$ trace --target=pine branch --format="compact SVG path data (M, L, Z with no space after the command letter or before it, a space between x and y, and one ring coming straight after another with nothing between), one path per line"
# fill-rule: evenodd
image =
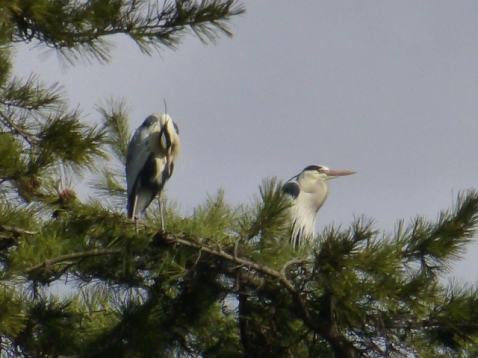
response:
M258 282L256 274L252 274L251 270L261 274L270 280L278 282L291 293L296 307L295 312L299 308L298 312L306 325L320 334L328 341L337 353L337 357L353 357L348 342L341 336L334 334L331 327L318 323L312 318L300 292L293 285L281 272L247 259L241 258L236 255L232 255L224 251L220 246L214 248L201 244L195 239L185 236L180 237L175 235L158 232L154 237L153 242L162 241L174 246L178 246L193 248L200 252L209 254L235 265L234 267L225 269L225 273L234 275L237 271L243 268L247 268L246 272L240 273L240 280L244 283L253 287L257 288L261 286L263 282ZM27 275L38 270L48 268L67 261L120 253L123 249L117 248L115 249L103 249L58 256L31 267L24 271L22 275ZM284 271L289 266L296 263L304 263L308 260L294 260L286 263L280 271Z
M469 190L465 193L459 194L457 202L453 210L441 212L437 222L433 222L427 221L420 217L416 218L410 227L403 234L399 228L398 238L406 242L404 253L405 258L410 261L415 260L421 264L423 268L430 272L437 271L446 271L450 266L450 262L457 259L464 250L465 245L471 242L475 236L478 224L478 191L474 190Z
M7 115L1 111L0 110L0 115L2 118L4 122L5 126L9 127L13 130L12 131L21 136L28 144L33 145L33 143L37 141L37 140L33 134L26 131L19 127L10 119L8 115Z
M30 231L23 229L11 226L4 225L0 225L0 232L11 232L18 235L24 235L22 234L29 235L35 235L39 232L34 231Z
M261 291L268 295L280 297L281 288L287 290L292 300L286 304L286 309L300 319L307 328L327 341L337 357L351 358L356 357L361 348L355 346L354 341L349 339L336 325L334 319L318 316L324 312L317 313L314 307L315 301L311 300L301 284L297 286L288 279L285 274L290 266L295 265L312 264L312 260L293 259L282 265L281 269L277 270L249 259L238 256L237 244L226 248L215 242L213 245L205 245L199 240L186 235L175 235L163 232L156 232L151 243L145 249L143 246L141 253L147 257L149 249L155 255L159 243L166 243L172 248L191 248L202 254L197 257L196 265L200 259L203 264L209 262L207 257L213 256L222 263L217 267L218 260L213 260L211 270L218 269L229 278L238 280L240 283L238 287L247 287L254 291ZM370 335L370 341L364 341L363 344L374 344L373 340L377 333L375 327L381 327L388 330L415 330L439 331L448 325L431 317L417 321L411 321L407 318L393 317L391 321L382 322L382 316L378 315L375 323L373 315L369 312L367 321L362 321L361 334ZM38 270L46 269L61 263L66 262L85 259L97 256L118 254L125 250L119 248L95 250L59 256L29 268L22 274L27 275ZM393 346L396 333L387 334L385 338ZM372 350L380 352L383 347L375 346ZM460 324L455 324L455 328L460 329ZM243 341L247 339L242 331ZM469 323L465 322L463 327L466 328ZM308 280L305 276L299 280ZM348 331L354 332L351 326ZM238 291L244 292L244 288Z
M127 147L131 138L131 134L129 126L129 119L128 115L129 109L124 99L115 100L111 99L102 104L97 106L97 110L100 114L102 118L104 128L107 134L107 143L112 151L113 153L122 165L126 164Z
M286 288L293 293L297 292L295 288L282 273L261 264L229 254L222 250L220 246L216 249L203 245L193 239L185 237L181 238L171 234L165 237L161 236L162 232L155 236L160 237L170 244L178 244L182 246L194 248L198 250L215 256L238 265L237 268L246 267L254 270L279 281Z
M302 345L308 345L311 337L320 341L323 347L337 357L352 358L410 351L414 349L409 340L418 336L425 340L433 340L436 347L452 347L456 351L476 341L478 302L476 290L465 290L458 287L448 291L443 289L434 275L429 275L419 270L414 276L403 270L409 259L406 254L410 237L380 238L370 223L360 220L347 230L331 230L324 236L312 259L283 259L279 265L260 257L257 261L250 257L254 254L248 241L241 241L237 235L222 237L225 227L219 229L218 237L167 233L146 227L143 234L132 241L125 228L121 226L111 233L90 231L84 233L88 241L102 243L111 247L111 239L117 245L128 245L128 250L118 247L59 256L29 268L22 274L27 275L65 262L69 263L56 273L56 277L68 271L79 260L85 260L75 271L86 278L93 273L95 278L149 288L152 295L161 295L170 288L175 292L171 297L175 309L166 311L169 316L184 306L179 297L184 293L188 298L197 288L189 280L202 280L206 277L215 281L214 292L239 297L241 307L236 322L245 351L254 355L256 345L270 338L271 348L277 338L293 330L296 337L284 346L300 350ZM454 238L445 242L445 255L450 258L450 250L460 249L455 242L470 240L475 231L478 200L476 192L469 192L452 215L431 226L425 227L424 233L436 238ZM196 214L201 220L209 223L224 210L220 194L217 200L212 200ZM115 255L108 261L111 265L104 271L101 260L85 261L92 256ZM261 324L261 310L272 306L270 321ZM170 339L176 343L185 337L180 335ZM261 337L258 341L250 332L255 330ZM288 321L292 323L285 328L277 325ZM83 227L88 227L83 219L77 221ZM93 222L106 220L95 215ZM205 287L210 283L207 279L200 287ZM145 279L156 282L151 286ZM194 327L186 333L193 335Z
M288 290L292 296L295 306L292 310L297 311L295 308L299 308L298 312L300 317L309 328L319 333L325 339L329 342L335 353L336 358L355 358L355 349L352 344L339 334L335 333L331 324L322 324L311 316L305 302L302 297L302 293L296 289L288 279L280 272L255 262L245 259L240 258L235 255L231 255L223 251L221 247L214 249L203 245L193 239L185 237L181 238L174 235L168 235L165 237L159 232L155 237L163 240L171 244L179 245L194 248L200 251L217 257L237 265L239 265L226 271L233 272L244 267L248 269L245 275L240 275L242 283L251 284L255 289L259 288L255 275L250 273L251 269L268 277L280 282L282 286ZM281 271L285 271L286 268L296 262L305 262L308 260L294 260L286 263Z
M31 75L26 79L15 77L7 82L1 92L0 103L14 113L19 110L24 111L28 111L29 113L38 112L45 110L55 111L65 104L65 94L62 87L58 83L54 83L48 86L39 80L39 75Z
M99 249L95 250L63 255L45 261L39 264L33 266L24 271L22 275L27 275L31 273L40 269L44 269L49 268L58 264L72 260L79 259L83 259L93 257L120 253L123 250L119 249Z
M106 37L117 34L125 34L135 41L144 53L151 54L151 50L164 47L175 49L180 42L181 37L191 30L201 41L215 43L219 33L232 37L227 25L232 17L245 13L244 7L235 0L164 1L162 5L158 2L127 0L119 0L111 3L100 1L83 2L69 1L43 1L41 7L25 3L20 6L6 8L14 32L13 42L30 42L35 39L43 45L58 50L71 65L75 60L92 58L108 62L111 46L105 41Z

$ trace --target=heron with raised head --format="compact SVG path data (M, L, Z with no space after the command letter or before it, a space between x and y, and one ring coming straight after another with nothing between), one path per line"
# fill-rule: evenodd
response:
M313 239L315 235L315 226L317 213L326 201L329 191L329 180L343 176L354 174L354 171L342 170L332 170L325 166L321 165L311 165L306 167L303 171L286 182L283 187L283 193L291 198L293 204L290 208L290 213L292 225L291 242L296 248Z
M127 188L127 216L135 220L135 227L137 232L137 225L138 215L144 212L156 196L159 194L159 200L162 229L165 229L164 217L161 196L165 185L172 175L174 167L174 162L180 152L179 130L177 125L173 122L170 116L166 114L153 114L148 116L139 128L135 132L127 148L126 170Z

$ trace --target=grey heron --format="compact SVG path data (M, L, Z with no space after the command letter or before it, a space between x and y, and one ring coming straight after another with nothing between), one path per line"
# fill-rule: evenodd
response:
M328 181L338 177L354 174L356 172L345 170L332 170L325 166L319 165L309 165L302 172L295 176L285 183L282 189L284 194L290 197L292 201L292 205L290 209L290 214L292 225L291 243L293 243L294 247L298 247L303 244L304 240L311 240L315 234L315 226L317 213L326 201L329 191L329 186Z
M161 196L163 190L166 183L172 175L174 167L174 161L179 154L180 150L179 130L178 127L167 114L153 114L148 116L139 128L135 132L127 148L126 170L127 188L127 217L134 218L136 230L137 230L137 221L139 213L143 213L159 192L160 197L159 201L162 226L163 230L165 228Z

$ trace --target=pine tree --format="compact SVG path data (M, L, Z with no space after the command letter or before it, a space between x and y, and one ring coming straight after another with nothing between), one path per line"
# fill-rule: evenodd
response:
M387 234L374 228L373 222L360 218L347 229L328 227L310 247L297 250L287 243L289 203L282 197L280 181L266 178L260 187L258 196L249 204L233 207L227 204L221 190L187 216L180 215L173 202L167 204L168 231L161 231L158 208L152 205L137 234L133 223L125 217L124 161L127 143L131 135L126 104L116 100L97 107L102 121L95 126L83 123L80 109L70 110L59 85L44 85L36 75L25 80L11 77L12 43L29 42L53 48L71 65L83 60L109 61L108 35L126 34L147 54L161 47L176 49L184 35L192 33L205 42L215 42L220 34L231 35L226 24L245 9L234 0L168 1L161 3L128 0L88 1L17 0L0 2L0 267L0 348L2 357L474 357L478 356L478 288L454 282L447 284L442 279L475 236L478 222L478 191L461 192L455 205L432 221L418 217L408 224L400 220L394 233ZM69 184L86 173L94 175L94 199L80 200ZM56 284L68 286L68 294L56 296L49 287Z

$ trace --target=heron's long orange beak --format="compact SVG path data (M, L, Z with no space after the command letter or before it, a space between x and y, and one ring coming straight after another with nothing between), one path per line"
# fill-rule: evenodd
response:
M330 179L335 178L340 176L344 176L351 175L356 173L355 171L343 170L324 170L323 172L328 176L326 177L330 177Z

